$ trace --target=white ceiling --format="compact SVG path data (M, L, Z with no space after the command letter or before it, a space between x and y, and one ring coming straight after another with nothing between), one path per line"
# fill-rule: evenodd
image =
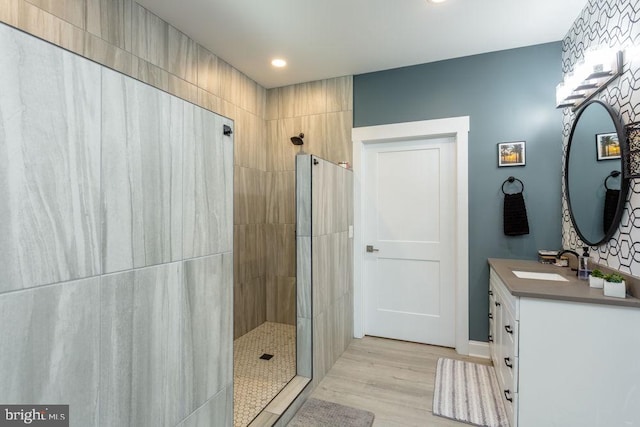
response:
M450 0L441 4L433 4L423 0L135 0L141 5L153 12L265 87L269 88L339 76L364 73L506 49L562 40L585 5L587 0ZM274 69L269 62L275 57L284 57L288 62L286 69Z

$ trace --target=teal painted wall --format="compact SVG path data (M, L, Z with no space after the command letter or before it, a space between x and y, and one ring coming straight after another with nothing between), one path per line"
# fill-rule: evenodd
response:
M469 268L470 340L487 341L488 329L488 258L536 259L538 248L553 249L561 247L561 214L562 112L555 108L555 86L562 80L561 61L561 42L551 43L354 76L354 127L358 127L461 116L470 116L469 151ZM503 233L501 184L511 174L525 183L524 195L529 219L530 235L507 238ZM526 140L526 167L497 168L497 144L502 142Z

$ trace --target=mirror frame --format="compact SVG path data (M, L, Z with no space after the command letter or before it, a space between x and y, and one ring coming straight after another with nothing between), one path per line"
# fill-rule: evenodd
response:
M625 162L628 157L628 146L622 122L611 106L599 100L590 100L582 106L577 113L573 123L567 145L564 174L565 195L570 216L573 227L581 240L586 244L590 246L599 246L610 240L618 229L628 194L629 184L629 179L625 171ZM596 242L588 240L577 226L571 203L569 184L569 163L574 133L582 113L592 104L600 104L608 113L615 127L621 149L620 168L621 175L620 188L620 195L616 209L616 212L612 223L602 239Z

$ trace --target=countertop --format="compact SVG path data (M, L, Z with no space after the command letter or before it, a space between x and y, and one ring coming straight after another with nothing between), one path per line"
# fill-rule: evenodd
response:
M603 296L603 289L591 288L587 280L578 280L574 271L567 267L559 267L529 260L497 259L492 258L487 261L514 296L545 299L609 305L640 308L640 299L627 295L625 299ZM527 279L518 278L512 270L546 273L556 273L566 278L568 282Z

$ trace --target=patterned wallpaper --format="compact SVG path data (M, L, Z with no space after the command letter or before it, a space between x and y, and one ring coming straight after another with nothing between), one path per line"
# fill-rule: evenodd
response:
M563 76L572 71L575 64L582 59L587 48L599 46L625 49L622 75L595 97L611 105L621 118L624 125L640 120L640 0L589 0L581 14L576 20L563 41L563 55L562 60ZM640 276L640 179L633 179L630 184L630 189L619 229L607 243L591 249L591 260L636 276ZM565 196L563 180L563 194L562 235L563 247L576 249L583 245L572 225ZM569 136L575 115L568 107L563 113L563 144L565 156Z

